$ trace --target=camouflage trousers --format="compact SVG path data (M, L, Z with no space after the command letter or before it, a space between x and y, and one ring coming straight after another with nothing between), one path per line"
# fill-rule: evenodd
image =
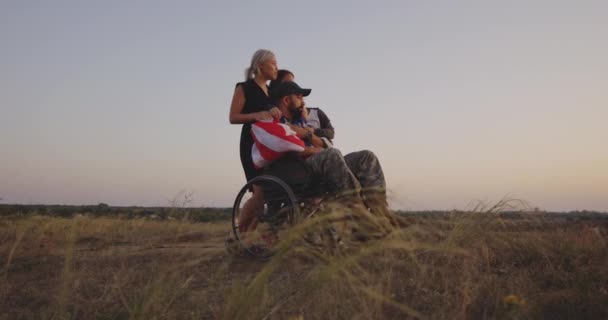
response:
M343 156L339 150L335 148L330 148L309 157L306 161L312 169L314 175L321 178L324 183L328 184L334 193L338 196L358 196L364 193L378 193L385 196L386 188L386 184L383 172L379 162L377 158L373 152L366 150L350 153Z

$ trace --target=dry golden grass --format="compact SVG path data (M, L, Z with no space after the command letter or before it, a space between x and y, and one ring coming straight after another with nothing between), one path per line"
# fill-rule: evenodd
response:
M336 209L313 221L307 221L294 227L271 260L263 262L233 257L225 253L223 241L230 228L228 223L207 224L176 221L131 220L79 217L68 219L36 216L27 218L2 218L0 225L0 319L394 319L608 319L608 223L604 220L573 221L547 220L538 215L522 212L506 217L499 212L511 208L512 202L502 202L497 206L489 208L479 207L469 213L404 217L400 227L391 227L383 238L365 241L347 241L341 246L312 247L302 240L301 235L336 216Z

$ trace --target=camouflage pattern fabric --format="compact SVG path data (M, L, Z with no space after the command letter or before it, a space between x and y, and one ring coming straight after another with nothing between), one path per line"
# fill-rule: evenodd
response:
M379 238L389 234L394 227L399 225L398 217L389 211L386 196L386 181L378 159L373 152L367 150L350 153L343 157L338 149L330 148L309 157L306 161L312 169L314 175L318 176L333 187L333 193L337 196L336 204L347 210L332 210L334 216L330 221L331 228L327 230L333 230L339 240L349 236L358 241L375 238Z
M364 149L363 151L353 152L344 156L344 160L361 185L361 189L362 193L375 192L385 193L386 188L386 184L383 172L378 159L373 152Z
M380 164L376 156L372 152L367 150L350 153L343 157L337 148L330 148L309 157L306 161L312 169L314 175L318 176L331 186L337 196L359 196L362 192L374 191L385 195L386 182Z

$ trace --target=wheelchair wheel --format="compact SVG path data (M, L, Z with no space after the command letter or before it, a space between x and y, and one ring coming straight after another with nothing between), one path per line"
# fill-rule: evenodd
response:
M236 198L232 212L232 228L235 239L242 250L247 254L255 258L266 259L272 256L280 241L281 237L285 235L291 225L295 224L299 214L299 207L292 189L279 178L267 175L262 175L251 180L241 189ZM263 199L261 204L256 207L251 190L254 184L263 190Z

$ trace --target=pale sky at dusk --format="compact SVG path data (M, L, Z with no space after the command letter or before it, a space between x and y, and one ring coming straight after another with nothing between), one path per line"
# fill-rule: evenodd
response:
M280 68L292 69L300 86L313 89L306 105L324 109L336 129L335 145L344 153L364 149L374 150L384 167L393 209L464 209L474 200L493 202L508 194L545 210L563 211L581 209L608 211L608 2L600 1L269 1L0 1L0 193L1 203L92 204L163 206L181 190L193 191L194 206L230 206L245 181L238 154L240 125L229 125L228 113L235 83L243 80L243 73L256 49L265 48L275 51Z

